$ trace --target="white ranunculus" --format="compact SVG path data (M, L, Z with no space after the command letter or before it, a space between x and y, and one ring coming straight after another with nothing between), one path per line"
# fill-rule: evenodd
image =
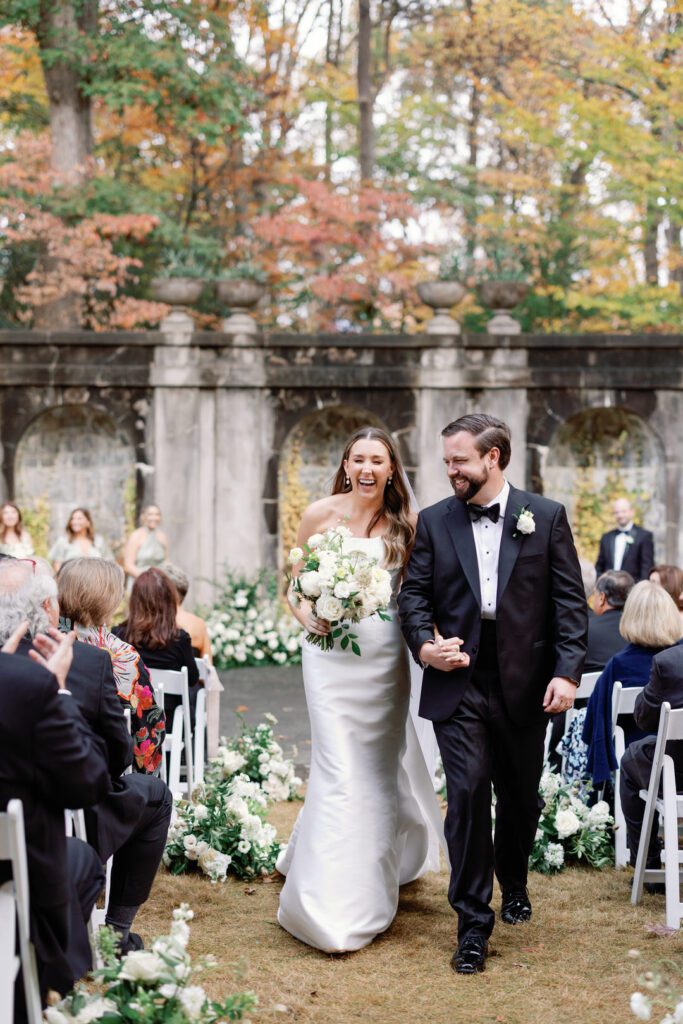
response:
M119 973L119 978L135 982L156 982L166 969L164 962L156 953L146 950L134 950L125 955L122 961L122 967Z
M299 547L295 547L290 550L289 556L289 560L290 564L294 565L303 560L304 555L303 550Z
M529 535L534 533L536 528L533 513L529 510L526 509L521 511L517 519L517 530L524 535Z
M608 803L605 801L598 801L594 806L590 808L588 815L588 822L591 827L596 828L601 828L608 824L612 820Z
M319 572L315 570L311 570L300 574L298 578L301 589L303 593L306 597L318 597L321 592L320 576Z
M581 828L581 823L575 812L569 808L566 808L558 811L555 817L555 826L557 830L559 838L564 839L578 832Z
M311 535L308 539L307 544L310 549L315 549L322 543L324 538L322 534L318 533Z
M339 599L330 594L320 596L316 605L316 612L318 616L331 622L339 620L342 614L343 606Z
M650 1020L651 1016L651 1010L650 1003L646 996L639 992L635 992L631 994L630 1007L632 1012L639 1020L646 1021Z
M200 1016L203 1008L207 1001L207 994L201 986L188 986L180 991L179 998L182 1005L190 1020L197 1020Z

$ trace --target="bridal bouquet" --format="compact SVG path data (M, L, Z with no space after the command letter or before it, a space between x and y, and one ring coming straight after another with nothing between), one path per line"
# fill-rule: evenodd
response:
M353 654L360 656L361 652L357 635L350 631L350 625L375 614L385 621L391 619L385 611L391 599L391 578L389 572L378 565L377 560L359 551L343 551L344 539L352 535L347 528L339 526L309 537L303 549L296 547L291 550L289 560L292 565L303 563L300 573L293 580L293 592L299 597L311 601L315 615L330 622L332 628L328 635L306 634L306 640L324 650L330 650L338 639L343 650L350 646Z

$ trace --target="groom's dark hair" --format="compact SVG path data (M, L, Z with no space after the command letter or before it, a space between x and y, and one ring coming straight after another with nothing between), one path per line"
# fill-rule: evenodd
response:
M450 423L440 432L444 438L463 431L471 434L475 440L475 447L481 456L485 455L493 448L497 448L499 452L499 467L504 470L509 463L511 455L511 433L509 427L502 421L490 415L478 413L465 415Z

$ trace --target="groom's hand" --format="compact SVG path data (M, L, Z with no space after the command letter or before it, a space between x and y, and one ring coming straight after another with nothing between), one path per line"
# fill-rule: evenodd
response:
M422 646L419 654L422 664L431 666L441 671L448 672L469 666L470 660L468 654L460 650L463 640L459 638L445 638L438 636L435 642L425 642Z
M550 682L545 693L543 703L543 708L546 713L553 714L566 711L573 706L577 688L577 683L569 679L562 677L554 677Z

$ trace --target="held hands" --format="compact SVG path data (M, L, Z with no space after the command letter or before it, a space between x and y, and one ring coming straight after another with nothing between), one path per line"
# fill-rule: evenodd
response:
M573 706L577 688L577 684L569 679L562 677L554 677L550 682L546 690L543 701L543 708L546 713L553 714L566 711Z
M425 642L420 649L419 656L424 665L428 665L441 671L450 672L454 670L468 667L470 662L469 655L460 649L464 641L456 637L446 639L437 635L435 642Z

